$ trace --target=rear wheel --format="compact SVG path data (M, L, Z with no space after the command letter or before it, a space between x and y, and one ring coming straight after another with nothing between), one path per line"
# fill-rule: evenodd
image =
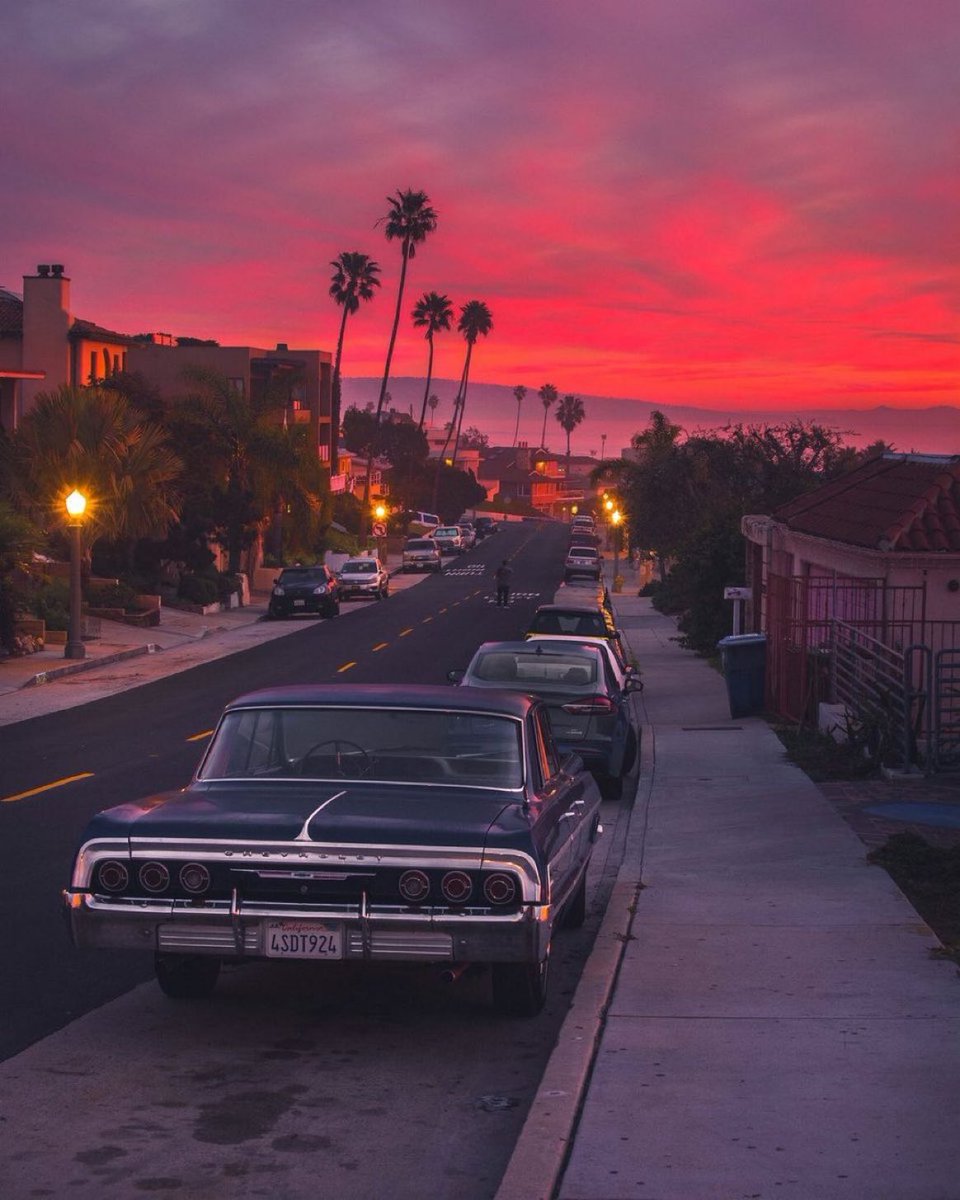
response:
M492 963L492 978L493 1000L495 1008L506 1016L533 1017L540 1013L546 1000L549 969L549 950L544 959L536 963Z
M158 953L155 957L155 969L158 985L166 996L173 999L200 999L209 996L215 988L221 968L220 958L202 956Z

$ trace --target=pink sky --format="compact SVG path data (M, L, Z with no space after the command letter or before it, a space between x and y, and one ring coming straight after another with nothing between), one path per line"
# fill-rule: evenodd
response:
M952 0L340 0L34 0L5 6L0 54L4 181L0 194L0 284L17 291L39 262L64 262L77 314L123 332L163 331L243 344L334 347L339 315L327 294L330 260L342 250L364 250L383 266L383 293L348 325L344 373L357 376L381 373L399 273L399 252L378 227L389 194L410 187L427 191L439 215L438 228L411 264L404 311L427 289L488 303L495 329L474 355L475 380L654 401L726 409L957 404L960 391L960 4ZM419 375L426 369L423 338L405 322L393 361L396 375ZM437 375L459 375L463 342L452 333L437 340Z

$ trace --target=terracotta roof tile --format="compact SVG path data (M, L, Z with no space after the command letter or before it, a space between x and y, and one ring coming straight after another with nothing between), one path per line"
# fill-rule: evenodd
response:
M888 454L877 456L835 480L780 507L773 515L793 530L844 543L899 552L960 552L960 456L933 456Z

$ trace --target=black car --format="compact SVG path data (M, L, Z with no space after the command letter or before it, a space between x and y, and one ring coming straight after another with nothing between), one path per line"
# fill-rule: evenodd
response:
M488 966L497 1008L518 1015L534 1015L544 1003L551 943L560 924L578 925L585 917L587 867L600 829L598 787L578 756L559 754L545 707L530 696L469 688L340 684L269 689L243 696L226 707L193 781L184 789L126 803L94 816L83 835L64 900L75 945L116 950L154 950L159 987L172 998L197 998L213 991L223 961L270 959L425 963L457 978L469 964Z
M478 541L499 531L499 523L491 517L477 516L473 523Z
M274 619L312 613L324 617L336 617L340 610L340 591L336 576L325 564L283 568L279 577L275 580L268 607L267 616Z

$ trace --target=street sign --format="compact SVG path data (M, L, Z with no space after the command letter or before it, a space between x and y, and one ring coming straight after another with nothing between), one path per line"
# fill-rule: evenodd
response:
M752 599L752 588L748 587L726 587L724 590L724 599L740 601Z
M376 537L386 537L386 526L384 522L374 522L372 526L372 534Z

